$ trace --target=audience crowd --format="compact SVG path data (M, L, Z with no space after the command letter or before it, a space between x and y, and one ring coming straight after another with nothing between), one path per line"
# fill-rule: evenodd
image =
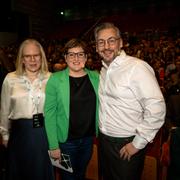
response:
M124 47L123 48L127 54L132 56L137 57L149 63L153 68L156 74L157 79L165 97L166 97L171 86L175 84L177 80L179 83L180 71L180 32L175 32L152 30L149 29L144 31L143 33L139 33L133 32L134 33L123 32L122 34ZM37 39L44 47L47 58L50 72L53 72L65 69L67 65L64 59L63 51L64 45L70 39L66 38L61 40L57 39L45 39ZM7 73L15 70L15 64L19 43L15 43L5 47L0 47L0 75L1 79L0 86L2 85L3 79ZM100 71L101 67L101 60L96 52L95 47L95 41L88 36L84 38L89 45L89 50L88 59L86 63L86 67L92 70ZM173 74L176 74L176 78L174 78Z
M172 83L172 81L169 75L172 70L177 69L179 74L180 68L180 34L178 33L161 32L157 31L149 30L139 34L135 33L131 33L125 32L122 34L124 43L124 49L127 54L140 58L147 62L154 68L157 78L162 89L164 93L165 93ZM63 48L68 39L58 40L41 39L39 40L44 47L49 64L49 71L53 72L65 69L66 68L66 64L64 60L63 52ZM17 49L19 45L17 42L17 44L13 44L7 47L0 47L0 65L2 73L8 72L14 70L15 66L15 58L17 53ZM91 69L100 71L101 66L101 60L95 51L95 45L94 41L87 38L88 44L89 44L90 52L86 66Z
M162 91L164 95L165 99L167 99L168 93L172 85L179 83L180 71L180 32L174 32L153 30L149 29L141 33L137 33L135 32L131 33L127 32L123 32L122 34L124 46L123 48L127 54L132 56L137 57L149 63L153 68ZM65 44L68 40L68 38L60 39L43 39L37 39L43 46L47 57L49 69L50 72L53 72L65 69L67 66L66 62L65 62L63 53ZM1 76L0 89L4 78L7 73L15 70L15 64L19 43L15 43L5 47L0 47L0 78ZM89 46L89 51L88 58L86 63L86 67L92 70L100 71L101 67L101 60L95 49L95 41L87 36L85 39ZM175 79L173 74L175 74Z

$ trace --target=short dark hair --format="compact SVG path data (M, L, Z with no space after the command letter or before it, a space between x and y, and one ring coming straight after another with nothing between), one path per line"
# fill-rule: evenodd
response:
M105 23L102 23L98 25L97 26L94 30L94 35L96 40L97 40L97 36L98 32L104 29L108 29L112 28L113 29L117 32L117 36L121 38L121 33L118 27L116 27L113 23L107 22L103 22Z
M79 47L81 47L84 51L86 55L88 52L88 50L86 42L84 40L76 38L74 38L70 40L65 44L64 51L64 55L67 54L68 50L72 48Z

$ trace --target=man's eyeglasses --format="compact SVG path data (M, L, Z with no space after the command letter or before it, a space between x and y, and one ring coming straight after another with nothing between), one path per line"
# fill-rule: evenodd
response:
M120 39L120 38L111 37L106 40L102 39L97 40L97 46L102 47L104 47L106 42L109 43L107 44L111 46L116 44L116 41Z
M83 59L85 56L85 52L80 52L76 53L72 52L69 52L66 54L69 59L73 59L77 56L79 59Z
M41 59L41 55L39 54L35 54L33 55L23 55L24 60L28 61L32 60L32 58L37 61L39 61Z

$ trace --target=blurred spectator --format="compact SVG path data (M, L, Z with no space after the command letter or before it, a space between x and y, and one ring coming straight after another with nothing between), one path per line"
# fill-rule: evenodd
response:
M179 169L180 165L180 155L179 157L180 151L180 81L179 77L178 72L179 71L175 70L170 73L170 78L172 82L172 83L168 90L167 97L167 107L166 122L166 126L170 134L170 163L168 169L168 180L179 180L180 178L180 173Z
M14 71L15 68L12 62L10 62L8 58L4 52L2 48L0 48L0 91L1 89L1 88L3 81L5 77L8 72Z

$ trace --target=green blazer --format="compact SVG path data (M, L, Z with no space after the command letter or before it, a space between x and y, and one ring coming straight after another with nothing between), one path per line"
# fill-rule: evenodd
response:
M46 94L44 110L45 118L45 126L48 138L49 146L50 149L55 149L59 148L59 143L62 143L66 141L68 136L69 122L69 111L70 97L69 76L69 68L66 68L65 70L57 72L52 74L47 83L46 88ZM98 98L99 73L98 72L85 69L93 86L94 90L96 94L96 135L98 131L98 109L99 105Z

